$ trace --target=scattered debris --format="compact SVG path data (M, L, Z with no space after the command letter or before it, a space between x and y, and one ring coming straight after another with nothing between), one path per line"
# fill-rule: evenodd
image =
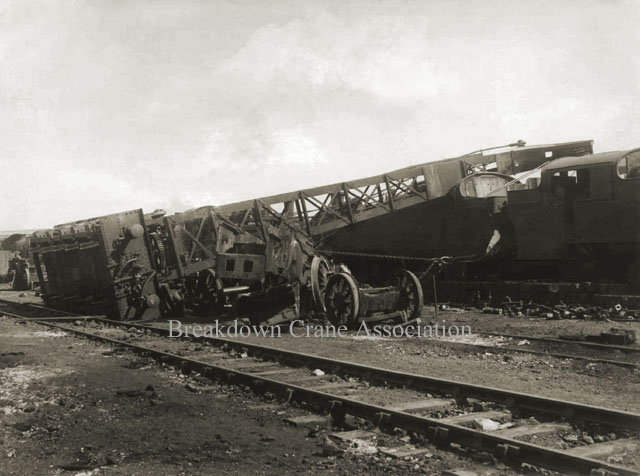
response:
M333 441L329 437L325 437L323 444L323 456L336 456L344 454L344 450L341 448Z
M575 304L571 305L565 304L562 300L559 304L551 305L537 303L530 301L526 303L522 300L517 301L513 301L507 296L504 302L498 307L487 305L483 302L477 307L483 311L483 313L503 315L514 317L524 316L551 319L597 320L604 321L618 320L622 321L627 320L632 321L640 316L640 311L636 310L625 309L620 303L610 307L597 306L593 305L589 306L584 306Z
M63 337L67 335L67 333L62 331L32 331L34 332L22 333L18 333L12 334L12 338L33 338L31 337L40 338L59 337Z
M196 385L192 383L187 383L185 386L186 389L191 392L196 393L205 392L203 393L211 392L215 392L219 390L219 387L214 385Z
M147 397L153 397L156 395L154 387L152 385L148 385L144 391L139 390L135 389L129 390L117 390L115 394L119 396L134 397L144 396Z
M480 418L473 420L473 426L485 432L495 431L512 427L516 424L512 422L502 423L486 418Z
M346 450L345 452L351 454L360 456L371 455L376 454L378 451L377 447L373 444L365 440L358 439L354 439L351 444Z
M312 425L316 426L320 425L325 426L329 421L326 416L318 415L304 415L306 416L291 417L285 418L284 421L289 424L296 427L301 426L307 426Z
M614 328L611 328L609 331L601 333L597 335L573 334L566 334L558 336L561 339L571 341L583 341L614 345L629 345L636 342L636 334L634 330Z

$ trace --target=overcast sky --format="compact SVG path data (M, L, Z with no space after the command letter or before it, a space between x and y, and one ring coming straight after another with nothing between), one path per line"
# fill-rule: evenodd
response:
M41 228L68 221L135 208L181 211L195 206L219 204L360 177L521 139L533 144L593 138L597 152L640 146L640 1L608 1L358 1L242 1L0 0L0 229Z

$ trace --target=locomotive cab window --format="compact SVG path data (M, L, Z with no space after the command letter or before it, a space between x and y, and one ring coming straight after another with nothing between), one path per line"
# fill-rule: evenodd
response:
M590 169L577 169L573 170L555 172L551 178L551 189L554 197L560 200L571 199L590 198L591 182Z
M640 149L627 155L620 160L617 165L617 171L619 178L625 179L640 178Z

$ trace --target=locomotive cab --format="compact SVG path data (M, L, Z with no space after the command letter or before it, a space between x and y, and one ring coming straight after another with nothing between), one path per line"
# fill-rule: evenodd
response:
M599 280L637 283L640 235L640 165L640 148L631 151L594 154L577 158L568 157L555 160L542 169L540 186L508 191L509 215L516 229L517 245L517 259L520 266L544 267L547 274L553 268L562 279L589 280Z

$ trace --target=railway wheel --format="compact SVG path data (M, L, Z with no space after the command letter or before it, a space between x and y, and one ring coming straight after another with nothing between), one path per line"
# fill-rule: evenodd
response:
M325 293L325 306L328 318L331 323L337 326L341 325L352 326L357 323L360 305L360 299L359 290L356 282L350 274L344 273L338 273L331 276L327 283Z
M223 284L221 280L212 269L207 269L199 273L195 298L197 306L205 312L213 310L218 312L222 311L224 307L225 299Z
M314 308L319 311L326 312L325 299L325 294L329 277L331 272L329 262L324 257L318 256L314 256L311 263L311 277L310 275Z
M391 284L398 289L400 293L396 311L405 311L409 319L414 319L420 316L424 302L423 291L419 280L415 274L408 270L404 269L399 269L395 273Z
M171 289L168 285L164 284L159 287L160 310L163 317L184 317L184 301L180 292L176 289Z

